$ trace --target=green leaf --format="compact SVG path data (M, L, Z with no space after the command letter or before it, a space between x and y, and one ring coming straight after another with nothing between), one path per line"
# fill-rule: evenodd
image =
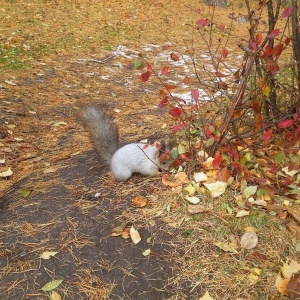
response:
M242 193L245 198L248 199L248 198L256 193L258 186L247 186L243 191Z
M177 147L178 154L182 154L186 152L185 147L181 144L180 143Z
M274 160L278 163L281 163L285 158L286 157L283 151L281 151L275 156Z
M259 190L258 188L257 195L258 199L260 199L265 195L269 195L269 191L265 188L260 188Z
M31 191L26 189L24 190L22 190L21 194L23 198L26 198L30 195Z
M54 280L49 282L42 287L41 290L46 291L44 292L49 291L50 291L58 287L63 281L63 279L57 279L59 280Z
M214 138L209 138L211 139L207 140L205 146L208 147L212 146L214 144L215 140Z
M134 62L134 67L137 69L142 69L144 64L143 65L143 61L139 59Z
M173 160L176 160L177 159L179 154L177 150L175 149L173 149L171 153L171 156Z

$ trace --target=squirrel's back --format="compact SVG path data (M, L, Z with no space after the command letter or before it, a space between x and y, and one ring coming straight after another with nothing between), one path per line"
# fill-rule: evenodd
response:
M118 149L119 145L119 137L118 130L113 121L112 117L108 114L106 105L96 104L93 104L84 106L81 114L81 118L84 124L88 129L91 135L91 139L93 143L97 153L109 164L111 164L111 161L114 154Z

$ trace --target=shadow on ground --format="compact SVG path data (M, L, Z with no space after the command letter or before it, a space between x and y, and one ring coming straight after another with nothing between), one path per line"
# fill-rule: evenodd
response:
M46 295L39 289L51 280L58 279L65 280L56 290L66 299L166 299L175 294L169 283L174 271L170 255L171 247L168 243L172 238L169 231L164 233L157 219L154 226L147 226L140 217L139 210L131 206L131 199L135 194L146 195L150 188L149 181L154 183L159 179L149 179L144 186L145 179L137 176L124 184L116 184L111 178L105 167L99 166L98 158L90 153L72 159L72 166L64 168L58 172L34 178L29 178L14 185L12 191L1 199L1 221L3 225L0 264L2 272L0 299L47 299ZM126 218L127 212L136 209L137 221L129 219L139 230L143 240L135 246L129 239L110 236L112 228ZM21 197L21 188L32 185L40 186L40 190L35 190L26 198ZM38 258L45 251L58 251L56 255L48 260ZM149 247L153 253L147 257L141 254ZM42 189L41 182L48 183L47 187ZM100 197L94 198L96 192L100 193Z

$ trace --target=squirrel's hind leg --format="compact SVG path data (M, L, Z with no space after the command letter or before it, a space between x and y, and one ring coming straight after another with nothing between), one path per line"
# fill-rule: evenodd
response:
M118 181L125 181L132 177L132 171L130 169L123 167L123 169L120 165L116 168L115 169L112 165L111 167L111 171L113 175L114 178Z

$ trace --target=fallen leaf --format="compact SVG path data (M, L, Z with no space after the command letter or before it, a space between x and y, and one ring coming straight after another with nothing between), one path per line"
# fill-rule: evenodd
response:
M203 182L207 181L207 175L205 173L201 172L196 172L198 173L194 173L194 178L196 182Z
M11 176L13 174L13 170L12 172L11 168L9 168L5 171L0 173L0 177L2 177L2 178Z
M132 201L134 207L141 208L147 206L148 203L146 199L143 197L139 195L135 197Z
M57 171L57 167L51 166L50 167L44 170L43 173L46 174L52 173Z
M198 300L215 300L215 298L211 297L208 291L204 292L206 293Z
M198 197L194 196L191 197L187 195L186 197L185 195L185 201L186 199L189 203L193 204L197 204L201 201L200 200Z
M242 235L240 243L242 248L249 250L250 249L255 248L258 242L258 238L255 232L246 232Z
M136 244L140 242L141 241L141 237L138 231L132 226L130 229L129 234L130 232L130 236L134 244Z
M299 277L295 277L289 281L287 286L286 289L287 292L290 300L295 300L300 299L300 279Z
M162 182L165 186L176 187L183 185L181 184L183 183L179 180L175 180L175 178L172 178L169 174L165 173L166 174L163 174L162 178Z
M234 253L238 253L238 251L236 250L238 247L236 243L228 242L216 242L215 245L222 250L226 252Z
M221 181L228 183L228 181L230 177L230 173L228 169L226 168L228 167L225 167L221 169L216 175L216 180Z
M252 196L257 192L258 186L247 186L242 192L243 196L247 199L251 196Z
M189 214L193 215L196 214L206 211L205 207L203 205L197 204L195 205L188 205L188 208L187 209Z
M187 192L189 196L193 196L196 192L196 188L195 185L191 184L190 184L184 188L184 192L185 191Z
M128 221L126 220L124 221L119 225L116 227L112 229L112 233L111 236L120 236L126 227L128 223Z
M239 218L250 215L250 212L245 210L240 210L236 215L237 218Z
M62 297L55 291L51 291L49 298L51 300L62 300Z
M288 279L292 278L293 274L294 274L300 271L300 263L296 262L298 261L291 260L286 263L285 262L281 268L281 272L284 278Z
M60 280L54 280L50 282L49 282L42 287L41 290L46 291L50 291L58 287L63 281L63 279L58 279Z
M27 189L21 191L21 193L22 197L25 198L26 198L30 195L31 191L29 190L25 190Z
M40 256L40 258L45 259L45 260L50 259L50 258L55 256L58 252L48 251L43 252Z
M174 175L176 176L174 176L176 180L178 180L183 183L189 183L189 180L187 174L184 172L180 172L176 174Z
M289 176L293 177L294 175L298 173L298 170L290 170L290 172L288 166L285 167L280 170L282 171Z
M226 191L227 183L225 182L219 181L217 181L213 183L204 183L204 186L208 189L210 193L213 198L219 197L221 195Z
M151 253L151 249L150 248L146 250L141 254L144 256L149 256Z

